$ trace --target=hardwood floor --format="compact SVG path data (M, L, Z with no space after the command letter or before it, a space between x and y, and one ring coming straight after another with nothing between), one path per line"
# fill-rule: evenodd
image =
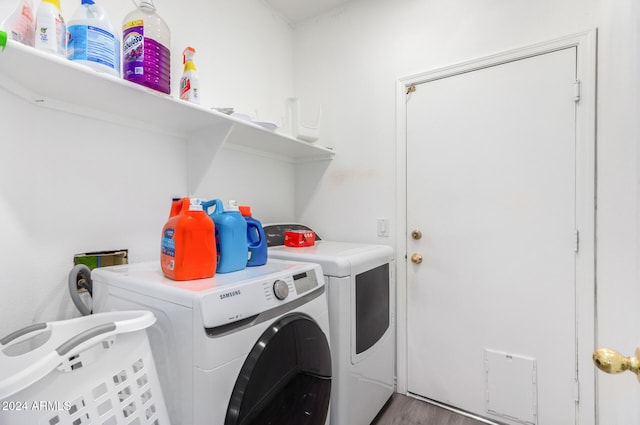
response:
M472 418L458 414L432 404L400 394L394 394L388 403L374 420L371 425L483 425L490 424L492 422L476 420Z

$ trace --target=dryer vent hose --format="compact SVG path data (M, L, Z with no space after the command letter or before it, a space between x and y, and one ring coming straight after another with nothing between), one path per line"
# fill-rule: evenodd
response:
M92 288L91 271L85 264L79 264L74 266L69 275L68 281L69 293L74 304L81 314L85 316L92 313L91 309L83 302L79 295L78 290L79 287L86 289L91 297L92 295Z

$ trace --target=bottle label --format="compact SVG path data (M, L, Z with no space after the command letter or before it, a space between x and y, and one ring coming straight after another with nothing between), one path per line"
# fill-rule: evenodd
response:
M116 41L114 35L103 29L94 26L80 25L73 25L69 27L70 37L68 48L68 53L71 60L84 60L102 64L112 69L116 69L117 62L116 57Z
M187 100L189 100L191 93L190 94L191 88L191 82L190 78L186 77L181 78L180 87L180 99Z
M161 254L166 255L171 257L175 257L175 242L173 238L176 231L172 228L167 228L163 233L161 244Z
M38 26L36 29L36 47L46 50L52 51L61 55L66 56L66 47L67 37L65 21L59 13L55 18L49 16L43 17L38 20Z
M65 23L63 17L59 13L55 21L56 28L57 46L57 53L66 56L67 36L68 37Z
M22 8L19 18L15 20L12 24L9 24L10 20L5 21L5 24L10 25L11 38L23 44L32 46L34 45L35 35L34 29L35 25L31 8L25 4Z
M197 80L193 80L189 74L187 74L181 78L180 85L180 99L192 102L198 104L200 103L199 96L199 92Z
M128 79L136 75L144 75L144 20L135 20L127 22L123 25L123 44L122 48L123 52L123 78Z

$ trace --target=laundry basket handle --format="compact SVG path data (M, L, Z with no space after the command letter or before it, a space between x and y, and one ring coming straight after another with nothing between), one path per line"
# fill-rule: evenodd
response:
M46 326L33 325L13 333L2 340L6 344L0 345L0 401L40 380L63 362L69 361L69 357L88 349L111 337L119 334L144 330L154 324L156 319L151 311L112 311L53 322L47 322ZM41 338L37 330L47 338Z
M116 325L114 322L96 326L92 328L88 329L73 337L69 339L59 346L56 350L60 356L66 355L69 352L74 349L81 344L95 337L105 333L111 332L116 330Z
M12 341L22 336L32 332L44 329L47 327L47 323L39 323L37 324L31 325L18 330L8 335L0 340L0 345L6 345Z

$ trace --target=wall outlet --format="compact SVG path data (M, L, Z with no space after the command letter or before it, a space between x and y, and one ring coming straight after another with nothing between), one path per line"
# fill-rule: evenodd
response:
M380 237L389 237L389 219L387 218L378 218L377 221L377 236Z

